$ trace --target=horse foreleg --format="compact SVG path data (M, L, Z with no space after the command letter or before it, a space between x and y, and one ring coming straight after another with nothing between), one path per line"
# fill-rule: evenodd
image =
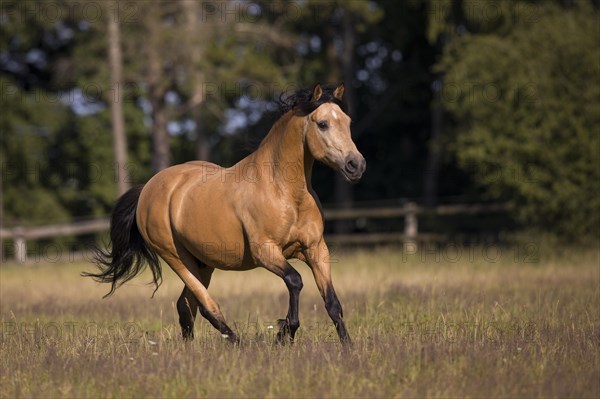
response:
M287 266L283 268L283 278L289 293L289 306L286 319L282 321L277 337L277 342L283 343L286 337L289 336L290 342L294 341L295 334L300 325L299 318L299 313L298 309L300 292L303 286L302 278L298 272L290 265L286 261Z
M305 258L313 273L316 284L324 301L327 312L334 324L341 342L345 344L351 342L343 318L343 310L339 300L335 292L331 278L329 258L329 251L323 239L321 239L320 243L314 247L310 248L304 252Z
M287 315L285 320L280 320L280 329L276 338L277 342L284 343L287 336L291 342L294 341L295 334L300 325L298 312L300 292L303 287L301 275L289 264L281 252L274 248L266 252L272 255L265 257L263 256L258 259L258 263L266 269L281 277L285 283L289 293L289 306Z

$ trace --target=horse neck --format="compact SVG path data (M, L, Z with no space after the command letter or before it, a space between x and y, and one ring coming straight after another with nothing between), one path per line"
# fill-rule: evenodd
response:
M304 134L305 122L306 118L302 117L294 116L292 112L288 112L275 123L259 147L255 154L255 162L259 162L263 165L269 165L272 169L272 175L275 182L278 186L284 185L289 187L296 191L305 192L310 186L310 181L314 159L305 146Z

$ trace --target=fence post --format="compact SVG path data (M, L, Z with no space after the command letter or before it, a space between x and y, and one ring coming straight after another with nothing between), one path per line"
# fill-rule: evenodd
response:
M404 235L407 243L410 243L416 246L416 241L418 233L417 205L413 202L410 202L405 205L406 213L405 218Z
M25 263L27 260L27 254L26 241L24 235L24 231L22 227L18 227L13 231L15 232L14 241L14 248L15 260L19 263Z

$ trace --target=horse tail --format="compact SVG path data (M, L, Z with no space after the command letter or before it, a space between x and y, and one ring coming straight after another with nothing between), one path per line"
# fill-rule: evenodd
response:
M136 221L136 212L143 185L130 189L117 200L112 212L110 224L110 240L112 245L110 249L94 248L94 262L99 269L98 273L83 272L81 276L92 277L96 282L111 283L111 290L103 297L105 298L113 294L117 288L143 271L147 263L151 269L156 292L162 280L162 276L159 259L156 253L151 250L141 236Z

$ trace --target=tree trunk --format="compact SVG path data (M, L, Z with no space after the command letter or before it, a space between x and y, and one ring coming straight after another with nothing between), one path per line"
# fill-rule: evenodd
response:
M210 161L210 147L207 135L205 130L201 123L201 118L195 118L196 124L195 133L196 131L197 142L196 153L197 159L206 161Z
M152 169L154 173L156 173L170 166L170 149L169 136L167 130L167 119L164 101L163 99L157 99L151 101L152 107L152 119L153 119L151 132L152 136L153 153L152 160Z
M355 117L356 99L356 92L353 83L355 71L355 59L354 55L355 47L355 38L354 17L352 13L349 9L344 9L343 26L343 50L341 55L342 77L345 83L345 99L348 109L348 113L350 117Z
M350 10L344 8L343 27L343 48L341 56L338 61L341 65L341 70L342 78L345 84L345 99L348 113L351 118L355 118L356 96L353 84L355 65L354 54L355 36L353 20L353 16ZM334 187L335 201L343 208L351 208L353 203L353 187L340 175L336 173ZM341 220L335 223L334 228L335 232L339 234L350 233L353 228L353 221Z
M438 201L438 185L441 161L442 157L442 139L444 132L444 110L442 102L442 97L444 81L444 74L439 74L435 77L437 92L432 93L434 96L431 107L431 134L429 143L429 147L423 179L423 198L425 206L434 206ZM465 9L463 0L452 0L451 7L451 11L445 23L452 27L452 31L456 31L458 26L466 26ZM437 56L441 56L452 37L442 32L438 37L435 45Z
M437 204L438 186L438 180L442 154L441 141L443 126L443 117L444 111L442 105L439 100L435 100L431 110L431 135L429 143L429 149L423 178L424 202L426 206L433 206Z
M200 68L200 61L203 53L202 48L203 45L202 40L206 40L208 35L204 28L206 24L200 23L198 17L201 12L200 7L200 2L194 1L183 1L182 4L184 8L186 16L186 27L188 38L187 43L190 56L188 74L193 88L188 105L190 110L190 114L195 123L196 147L196 158L202 160L210 161L210 150L209 143L202 119L203 115L202 110L205 98L203 89L204 75Z
M122 73L122 57L120 43L120 34L119 23L116 15L108 17L109 60L111 79L111 84L114 96L110 99L110 103L112 124L113 146L115 165L115 174L118 194L122 196L129 188L129 176L127 172L127 147L123 111L123 97L122 92L123 88Z
M165 96L167 87L165 73L163 66L163 62L159 53L161 36L160 27L161 23L159 10L150 10L148 27L149 31L149 37L147 49L148 59L148 77L149 101L152 108L151 112L152 122L151 132L152 140L152 171L156 173L170 166L170 145L167 124L168 120L166 112Z

